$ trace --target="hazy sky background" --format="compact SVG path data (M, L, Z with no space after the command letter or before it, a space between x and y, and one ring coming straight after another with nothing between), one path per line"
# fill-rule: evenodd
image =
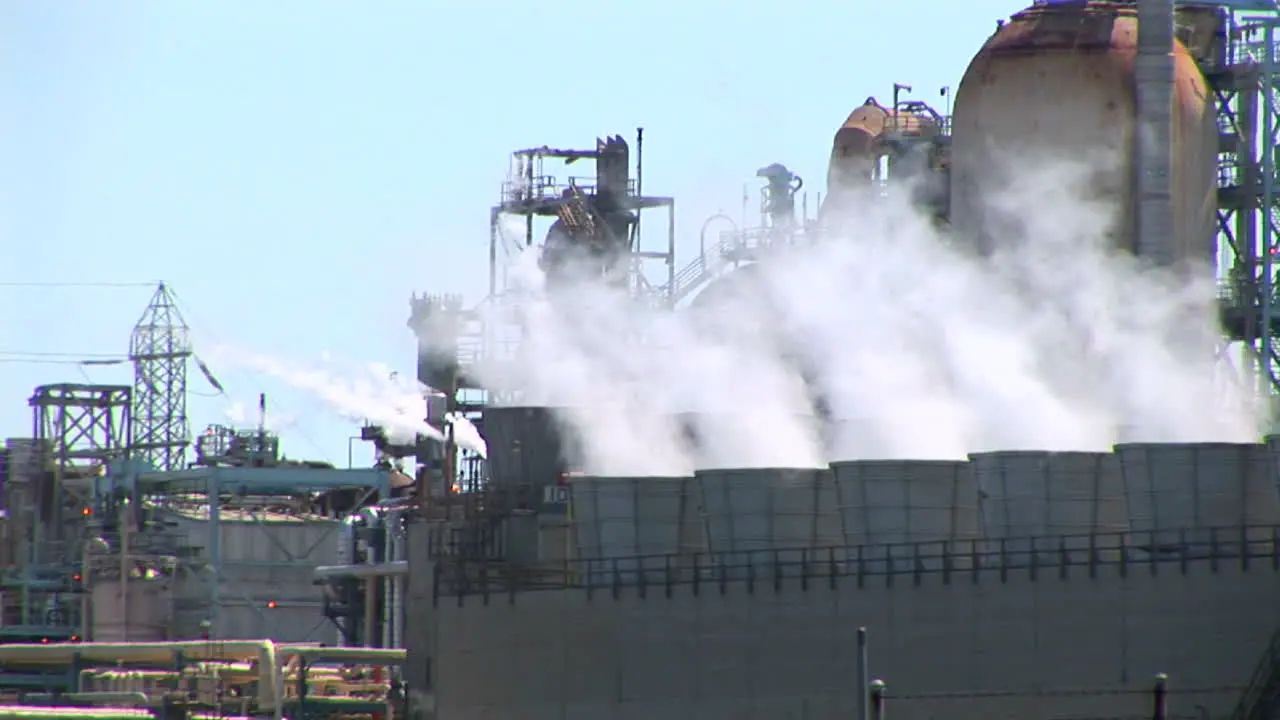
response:
M757 192L756 168L782 161L821 191L833 133L849 112L872 94L887 103L895 81L915 86L917 97L944 107L937 89L956 83L997 22L1023 6L998 0L867 2L730 3L723 0L599 3L283 0L6 0L0 3L0 347L0 436L30 436L32 387L55 382L130 383L130 368L81 367L76 360L127 354L129 334L153 291L146 287L32 287L21 283L126 283L164 280L175 290L197 344L230 343L294 362L315 363L324 352L354 363L380 361L412 374L415 342L405 324L411 292L457 292L476 302L486 293L488 207L496 202L511 150L543 144L590 149L598 135L645 133L645 191L677 198L679 249L691 259L703 219L722 208L738 215L744 182ZM286 454L345 463L355 426L319 401L270 378L212 367L234 400L252 407L260 390L290 426L282 434ZM192 368L190 412L193 430L228 421L228 405ZM357 444L354 461L367 464L371 452Z

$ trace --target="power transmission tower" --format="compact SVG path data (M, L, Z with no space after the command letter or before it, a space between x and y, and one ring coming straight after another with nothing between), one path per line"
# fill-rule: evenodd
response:
M190 442L190 428L186 410L187 394L187 360L192 355L188 327L166 286L161 282L131 335L130 355L135 371L132 418L132 454L135 459L147 461L158 470L176 470L185 467L186 450Z

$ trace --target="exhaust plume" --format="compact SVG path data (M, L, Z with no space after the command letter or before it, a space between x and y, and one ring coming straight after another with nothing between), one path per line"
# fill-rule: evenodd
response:
M476 370L488 386L517 391L519 404L551 406L582 448L582 470L592 474L669 475L700 467L815 467L831 460L878 458L946 459L988 449L1107 450L1118 441L1252 441L1259 431L1251 399L1241 387L1224 390L1215 380L1217 330L1211 267L1153 269L1114 249L1119 209L1111 199L1092 196L1090 179L1098 168L1087 162L1031 162L1022 157L1001 192L989 196L981 254L908 205L906 188L886 198L854 195L835 211L824 243L775 249L770 257L718 280L675 314L630 298L624 289L586 272L547 279L534 249L518 257L508 274L517 286L500 312L517 314L525 340L513 357L487 361ZM695 448L684 437L690 423L698 440Z

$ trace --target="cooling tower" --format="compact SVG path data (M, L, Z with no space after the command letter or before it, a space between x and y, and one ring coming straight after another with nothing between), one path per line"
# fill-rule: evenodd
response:
M1238 545L1242 526L1268 526L1280 524L1280 501L1268 446L1249 443L1185 443L1173 444L1134 443L1116 445L1127 500L1130 523L1137 536L1133 542L1163 548L1179 548L1184 541L1193 544L1192 552L1207 553L1212 542L1219 546Z
M698 538L686 537L690 528L698 528L688 520L697 513L696 494L692 492L693 478L675 477L608 477L587 476L570 478L571 521L580 571L591 577L594 584L612 582L616 575L621 582L635 582L637 571L653 572L652 581L658 582L662 573L675 564L671 556L698 545Z
M562 424L557 421L554 409L545 407L486 407L483 411L481 427L488 449L489 484L493 487L522 487L531 489L536 494L545 486L555 484L567 470L567 456L571 457L574 452L572 445L566 442Z
M1120 541L1119 533L1129 528L1124 490L1115 456L1109 453L1075 452L1004 451L972 454L970 463L978 489L985 537L1002 541L1001 549L1022 561L1033 548L1047 555L1058 555L1064 547L1070 552L1086 551L1090 548L1114 548Z
M827 560L829 549L843 545L839 512L830 471L823 469L791 469L773 468L700 470L695 474L706 524L708 548L716 563L722 564L731 576L742 577L750 570L758 577L769 577L775 562L797 564L806 558Z
M958 539L973 539L979 536L977 493L967 463L962 461L866 460L831 463L831 469L838 496L845 540L849 548L862 547L863 562L882 563L891 557L896 567L913 567L917 558L927 567L941 567L946 542Z
M1118 214L1106 233L1114 248L1135 250L1134 170L1136 11L1133 4L1091 1L1037 5L1015 15L998 29L969 65L956 94L953 121L951 203L951 222L958 235L989 251L998 243L1025 236L1017 213L1033 202L1061 203L1044 195L1059 191L1069 176L1037 179L1037 168L1051 167L1054 160L1088 163L1075 178L1089 200L1114 207ZM1214 262L1217 133L1214 108L1203 76L1185 46L1174 41L1176 83L1173 119L1172 203L1174 207L1172 247L1162 254L1176 261ZM1028 189L1025 199L1009 192L1012 179Z

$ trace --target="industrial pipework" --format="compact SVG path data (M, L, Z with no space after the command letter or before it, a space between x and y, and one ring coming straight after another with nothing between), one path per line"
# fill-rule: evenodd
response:
M29 679L26 690L42 690L46 693L9 693L8 700L20 703L7 707L19 717L100 717L152 717L151 712L178 705L190 711L207 710L222 717L238 714L244 716L300 717L317 711L372 718L389 714L398 690L388 670L402 665L405 651L276 644L268 640L223 642L109 643L0 645L0 679L16 674Z

